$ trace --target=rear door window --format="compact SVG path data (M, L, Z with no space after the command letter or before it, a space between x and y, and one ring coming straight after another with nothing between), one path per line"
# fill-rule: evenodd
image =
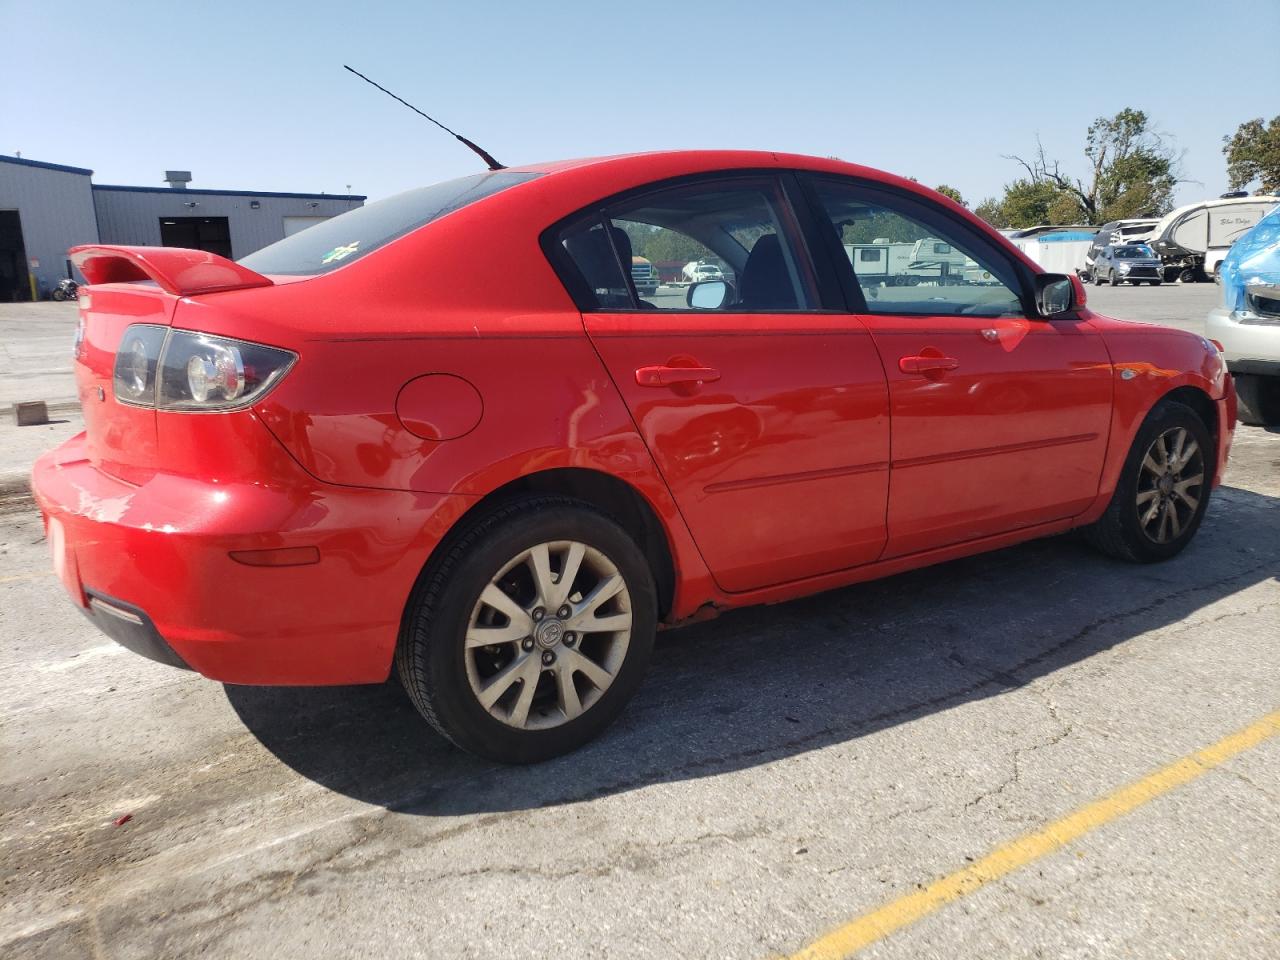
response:
M803 311L816 309L815 284L779 183L775 178L754 176L705 181L658 190L611 205L560 232L558 242L573 264L583 283L574 284L585 309L702 310L737 313ZM631 262L632 256L640 256L677 279L675 284L639 293L618 264ZM688 285L707 282L724 283L725 295L713 309L689 307Z

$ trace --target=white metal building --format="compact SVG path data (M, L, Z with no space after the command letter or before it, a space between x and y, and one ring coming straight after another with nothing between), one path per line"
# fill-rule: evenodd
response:
M168 187L141 187L92 184L91 170L0 155L0 302L44 297L72 268L65 254L69 247L86 243L191 247L238 259L299 230L363 204L366 197L351 195L189 189L190 172L167 171Z

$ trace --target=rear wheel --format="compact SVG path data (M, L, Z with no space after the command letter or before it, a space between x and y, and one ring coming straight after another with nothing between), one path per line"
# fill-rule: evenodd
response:
M617 717L640 683L651 652L656 624L656 594L650 570L640 549L614 520L587 503L559 496L517 500L476 523L460 538L415 592L397 655L397 670L416 707L441 734L462 748L489 759L511 763L536 762L570 751L596 736Z
M1125 463L1111 502L1102 517L1084 532L1091 543L1107 554L1134 562L1152 562L1172 558L1188 544L1198 530L1210 497L1214 450L1210 433L1195 411L1180 403L1166 400L1154 409L1140 428Z
M1235 374L1234 378L1237 397L1237 418L1241 423L1258 426L1267 426L1280 425L1280 377L1263 376L1255 374Z

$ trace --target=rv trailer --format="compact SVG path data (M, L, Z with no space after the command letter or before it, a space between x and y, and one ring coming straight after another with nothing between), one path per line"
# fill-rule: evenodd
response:
M1163 262L1166 281L1177 279L1186 282L1203 281L1216 274L1227 251L1233 243L1280 203L1280 196L1261 195L1206 200L1176 209L1161 219L1152 232L1150 243Z

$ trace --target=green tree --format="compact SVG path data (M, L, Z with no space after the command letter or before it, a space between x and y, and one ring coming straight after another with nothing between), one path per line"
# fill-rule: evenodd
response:
M1050 211L1060 198L1061 191L1053 184L1045 180L1021 178L1006 185L1004 196L1000 202L1002 218L1008 227L1021 228L1050 223Z
M649 237L642 253L637 249L636 253L645 257L651 261L673 261L686 262L708 258L715 258L715 254L698 241L677 231L661 228L657 228Z
M1280 191L1280 116L1275 116L1266 125L1261 117L1241 124L1233 136L1223 138L1223 152L1227 160L1227 172L1232 189L1239 189L1256 180L1260 182L1260 192L1268 194Z
M967 206L962 196L958 190L943 183L935 188L936 192L941 194L949 198L962 206Z
M1034 187L1047 187L1052 194L1043 208L1044 215L1066 216L1064 220L1100 224L1116 219L1161 215L1170 209L1173 189L1179 181L1180 161L1163 135L1154 130L1145 112L1127 107L1112 117L1099 117L1088 128L1084 153L1090 164L1089 174L1084 178L1073 177L1063 172L1059 161L1047 158L1043 145L1037 140L1037 152L1030 160L1012 156L1027 172L1027 178L1011 184L1002 203L1008 202L1010 188L1029 183Z
M976 215L997 229L1003 229L1011 227L1004 213L1003 204L994 197L987 197L973 209Z
M928 229L898 214L882 210L866 218L842 224L842 239L843 243L868 244L878 240L885 240L889 242L913 242L931 235Z

